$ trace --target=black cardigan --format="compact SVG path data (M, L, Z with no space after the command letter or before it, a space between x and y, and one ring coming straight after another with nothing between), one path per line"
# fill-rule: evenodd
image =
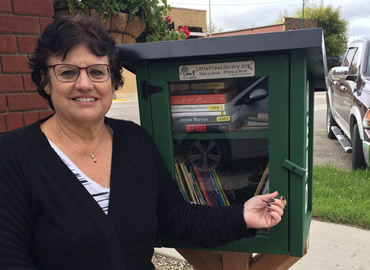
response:
M96 202L50 146L40 127L40 122L45 120L0 136L0 269L80 270L129 269L145 270L154 268L151 262L155 234L159 232L175 240L181 240L195 246L218 246L245 236L250 236L242 216L242 206L224 207L208 207L191 204L183 200L175 182L170 176L150 136L139 126L131 122L106 118L105 121L114 131L111 176L111 189L108 215L105 214Z

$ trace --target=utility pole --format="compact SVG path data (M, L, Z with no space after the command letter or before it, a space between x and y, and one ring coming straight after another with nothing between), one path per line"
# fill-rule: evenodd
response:
M302 13L302 25L301 27L303 30L304 26L304 7L307 0L303 0Z
M211 0L209 0L209 36L212 36L212 27L211 12Z

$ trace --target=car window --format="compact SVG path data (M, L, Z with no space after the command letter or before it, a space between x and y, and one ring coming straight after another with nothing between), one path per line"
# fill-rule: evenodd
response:
M366 52L367 57L367 61L365 63L366 67L365 65L365 76L370 76L370 46L367 46L367 54Z
M360 50L358 49L356 49L355 52L352 62L349 69L349 74L356 75L359 69L360 61L361 61L360 56Z
M342 61L342 66L347 67L349 67L351 64L354 56L357 50L357 47L352 47L350 48L349 48L345 57L344 58L343 63Z

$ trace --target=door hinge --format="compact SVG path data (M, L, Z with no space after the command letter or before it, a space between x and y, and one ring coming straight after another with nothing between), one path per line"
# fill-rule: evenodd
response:
M148 85L146 81L142 81L141 84L142 98L144 99L148 99L148 96L153 94L156 93L163 91L163 88L159 86L149 85Z
M301 167L290 161L286 159L285 159L282 164L284 167L293 172L301 176L305 176L307 172L307 169Z

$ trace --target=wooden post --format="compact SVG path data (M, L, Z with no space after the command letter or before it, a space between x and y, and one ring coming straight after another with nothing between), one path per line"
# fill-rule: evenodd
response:
M302 257L294 257L287 255L261 254L252 255L251 253L233 252L227 252L203 250L183 249L176 249L196 270L267 270L265 269L274 270L284 270L288 269L298 261ZM308 233L304 254L308 253L309 243L309 235Z

